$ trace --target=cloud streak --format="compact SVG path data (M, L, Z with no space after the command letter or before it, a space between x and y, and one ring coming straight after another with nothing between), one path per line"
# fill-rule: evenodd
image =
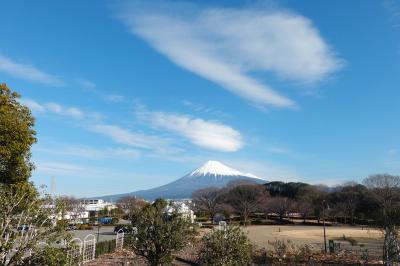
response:
M33 111L35 112L44 113L46 112L71 117L75 119L80 119L84 118L85 115L83 111L76 107L66 107L61 105L57 103L51 102L43 104L41 104L33 100L29 99L20 99L20 102L24 105L28 107Z
M106 148L102 149L81 145L59 145L55 148L35 147L33 151L43 153L54 155L77 157L98 160L96 159L119 158L136 159L140 157L141 153L138 149L124 148Z
M187 139L193 144L200 147L211 150L225 152L234 152L240 150L244 145L241 134L236 130L229 126L217 121L207 120L202 119L183 114L160 112L154 112L148 111L141 107L136 113L140 119L148 123L153 127L159 129L167 130Z
M152 149L158 147L165 146L167 143L167 141L163 139L156 136L150 136L145 134L132 132L124 128L120 127L116 125L104 124L98 124L96 125L89 126L89 129L94 132L102 134L110 138L118 143L140 148L147 149Z
M281 107L295 107L295 102L282 95L270 86L254 77L254 73L263 73L270 72L283 79L305 82L315 82L323 79L340 68L342 64L336 57L310 20L300 15L284 10L266 10L249 8L245 9L221 8L200 8L186 4L184 13L178 4L160 5L152 5L139 2L135 4L129 3L121 7L117 13L118 18L126 24L131 32L147 41L152 47L178 65L219 85L229 91L257 105Z
M28 81L35 82L55 86L61 86L65 85L64 81L57 77L53 75L47 73L39 69L34 66L17 62L1 54L0 55L0 71L6 73L11 76L16 78L23 79Z

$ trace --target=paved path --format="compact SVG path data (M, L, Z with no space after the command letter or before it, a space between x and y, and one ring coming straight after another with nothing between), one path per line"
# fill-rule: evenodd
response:
M83 240L87 235L92 234L97 238L99 242L109 240L115 240L116 236L113 231L114 231L114 226L101 226L98 232L98 228L97 226L93 226L93 230L77 230L71 231L74 236L81 239L83 242Z

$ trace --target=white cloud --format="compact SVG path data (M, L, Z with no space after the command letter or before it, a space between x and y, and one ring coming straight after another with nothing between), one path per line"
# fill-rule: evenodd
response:
M160 153L167 154L172 154L181 151L179 148L174 148L171 144L171 140L157 136L153 136L135 132L131 132L130 130L115 125L101 124L96 124L88 127L91 131L102 134L110 138L117 143L123 144L139 148L153 150Z
M70 107L65 109L65 115L73 117L79 119L83 117L84 115L82 111L75 107Z
M56 155L60 155L78 157L92 159L115 158L119 158L124 157L122 158L136 159L140 157L141 153L140 151L135 149L129 148L106 148L102 149L79 145L49 145L54 148L45 148L40 146L38 147L34 146L34 152L38 152Z
M107 94L103 95L103 99L107 102L112 103L116 103L125 102L126 100L125 96L114 94L105 95Z
M126 169L118 169L103 167L96 165L89 165L70 163L50 160L39 160L35 162L36 168L33 174L33 180L36 185L46 184L50 181L47 177L52 176L56 177L56 193L74 195L79 197L86 196L97 196L102 195L124 193L159 186L171 181L171 176L162 175L146 172L137 172ZM81 180L90 181L90 189L84 186L75 186ZM110 187L110 180L115 183ZM128 190L126 184L131 184Z
M256 72L270 72L281 78L304 82L313 82L321 80L340 68L342 63L334 54L311 21L305 17L292 12L277 9L273 10L254 9L212 8L201 9L193 6L185 5L185 10L180 9L178 5L165 5L133 4L129 3L120 8L118 16L129 28L132 33L139 36L147 41L158 51L180 66L203 77L244 98L255 104L264 106L291 107L295 105L293 101L282 95L265 83L255 78L252 74Z
M30 109L35 112L45 112L46 110L46 108L40 104L35 101L28 99L20 99L20 102L24 105L28 107Z
M58 114L62 112L63 108L62 106L56 103L52 102L51 103L47 103L44 105L49 111L54 113L58 113Z
M228 117L229 115L219 110L209 107L204 106L200 104L192 102L187 100L183 100L182 102L181 100L182 105L183 105L190 108L196 112L200 113L209 114L221 117Z
M89 90L94 90L96 88L96 84L88 80L84 79L76 79L76 80L80 85Z
M176 114L161 112L150 112L143 109L137 112L138 117L150 123L154 127L168 130L188 139L192 143L200 147L212 150L227 152L232 152L237 151L243 147L244 145L241 134L236 130L229 126L217 121L204 120L200 118L194 118L188 115Z
M64 85L64 81L57 77L47 73L31 65L19 63L5 56L0 54L0 71L4 72L13 77L22 79L30 81L37 82L49 85L60 86Z
M75 107L65 107L57 103L52 102L43 104L41 104L33 100L29 99L20 99L20 102L24 105L31 109L32 111L44 113L45 112L53 113L70 117L77 119L81 119L86 115L79 108Z

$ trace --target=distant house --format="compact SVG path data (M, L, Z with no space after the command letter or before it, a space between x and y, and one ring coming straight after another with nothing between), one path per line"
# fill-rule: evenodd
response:
M190 207L188 203L191 203L187 201L171 201L168 205L166 209L167 214L168 213L172 213L175 211L182 215L183 218L188 219L193 223L194 223L196 217Z

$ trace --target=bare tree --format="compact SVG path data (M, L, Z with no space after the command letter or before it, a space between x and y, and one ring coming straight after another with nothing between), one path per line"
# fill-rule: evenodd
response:
M326 187L319 185L310 185L308 186L304 186L300 188L299 189L296 198L297 201L306 201L313 205L313 214L317 219L319 224L321 218L322 212L322 203L325 199L327 195L326 188Z
M137 209L141 209L143 207L147 204L145 200L144 202L144 199L133 196L125 196L118 200L117 205L120 209L121 209L128 215L128 219L131 220L132 216Z
M0 265L22 265L25 258L30 253L36 254L40 253L39 246L43 242L50 246L69 236L64 229L62 222L57 221L63 205L58 202L54 202L47 196L39 196L35 189L29 185L24 188L15 189L5 185L0 185Z
M68 196L63 196L59 198L59 202L64 204L63 212L62 214L63 218L67 215L69 216L71 221L75 222L82 217L82 213L86 210L82 204L81 205L79 200L74 197Z
M300 215L303 220L303 222L306 222L306 219L313 215L313 204L308 201L298 201L295 205L295 209Z
M368 177L364 180L364 184L373 191L376 195L381 208L381 225L385 232L384 251L384 255L385 265L393 265L400 260L399 252L400 254L398 235L398 225L400 221L400 176L394 176L386 174L380 174L378 175L373 175Z
M201 189L194 192L193 191L192 197L195 209L198 211L206 213L210 217L212 224L214 221L214 217L216 213L220 210L221 198L220 199L221 191L219 188L213 187L209 187L207 188Z
M258 210L262 210L262 207L268 197L268 193L263 185L240 185L240 186L236 186L229 190L226 194L224 198L226 203L230 204L236 213L240 215L244 224L248 224L248 218L250 214Z
M345 202L338 202L334 204L333 203L330 214L331 213L334 217L336 221L338 217L343 217L344 219L344 224L347 224L348 210L347 206Z
M294 206L294 202L290 199L285 197L273 197L267 202L266 207L266 211L268 212L272 212L278 214L280 220L283 220L283 217L288 215L289 212L293 210Z

